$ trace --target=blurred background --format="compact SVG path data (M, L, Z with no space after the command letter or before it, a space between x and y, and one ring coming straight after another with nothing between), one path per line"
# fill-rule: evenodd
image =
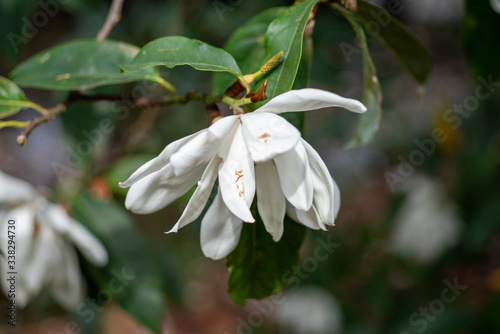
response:
M500 85L499 47L496 38L500 29L499 5L494 1L428 0L374 1L389 10L421 40L433 58L434 68L425 88L417 85L404 71L391 53L376 39L368 40L383 92L381 128L371 145L347 149L343 148L353 132L357 116L336 108L307 113L304 135L327 164L342 193L342 205L335 227L326 232L310 230L302 250L302 265L283 294L258 302L250 301L243 309L233 303L227 293L227 271L224 261L214 262L203 257L199 244L199 220L173 235L163 234L175 224L189 198L189 194L158 213L138 217L123 210L126 191L116 186L140 165L157 155L168 143L209 125L203 105L196 103L141 110L127 106L125 114L108 102L74 104L63 116L34 130L25 148L15 145L19 129L0 130L0 170L49 190L53 200L63 202L68 194L88 192L87 201L94 204L92 216L73 203L73 215L101 238L107 247L114 243L131 244L121 265L139 266L144 276L141 284L152 289L128 294L156 293L166 304L162 325L163 333L195 334L248 333L348 334L393 333L500 333ZM140 46L153 39L170 35L184 35L220 47L238 26L266 8L291 5L292 0L125 1L122 20L109 37ZM46 11L47 1L0 1L0 75L7 76L15 65L42 50L75 38L94 38L104 21L111 2L94 0L55 0L59 9L15 47L6 37L10 31L20 35L38 12ZM23 310L18 310L18 324L14 331L2 319L0 333L150 333L122 309L124 296L98 301L91 318L86 312L64 312L45 291ZM355 36L347 21L327 6L319 6L314 33L314 58L310 85L360 100L362 93L362 61L359 53L346 54L340 46L342 42L356 47ZM162 73L181 93L191 89L211 93L210 73L179 67ZM90 141L85 132L97 128L104 118L115 121L114 131L94 144L88 154L71 155L81 142ZM99 294L98 281L109 279L80 257L90 300ZM28 88L25 94L41 105L50 106L62 101L66 95ZM131 91L141 83L98 88L97 93L118 94ZM137 297L132 308L148 311L151 305ZM31 119L35 113L21 112L18 119ZM0 295L0 309L5 311L7 299ZM72 168L57 171L54 161ZM161 93L161 89L147 91L152 97Z

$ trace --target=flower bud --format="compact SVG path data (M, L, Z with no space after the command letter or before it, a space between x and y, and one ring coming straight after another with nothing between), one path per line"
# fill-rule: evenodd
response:
M25 146L27 143L27 137L23 134L22 134L17 137L16 141L19 146Z

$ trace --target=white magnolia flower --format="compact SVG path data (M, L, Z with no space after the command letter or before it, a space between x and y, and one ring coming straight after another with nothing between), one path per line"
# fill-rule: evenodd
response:
M457 243L460 234L462 223L456 212L456 208L447 196L440 182L422 175L417 174L407 181L407 197L401 208L395 216L395 228L390 238L389 249L394 253L411 258L421 263L427 263L433 261L446 250Z
M492 7L495 12L500 14L500 0L490 0L490 3Z
M195 220L203 211L217 177L219 181L219 191L201 223L201 243L204 254L213 259L223 258L233 250L238 243L243 222L251 223L255 221L250 209L254 197L257 193L257 208L268 231L277 242L283 233L283 219L286 212L295 220L313 229L326 229L324 225L333 225L340 203L339 190L317 152L301 138L300 132L292 125L277 114L294 111L305 111L329 107L341 107L360 113L367 110L359 101L348 99L332 93L316 89L303 89L288 92L276 97L252 113L224 117L207 128L170 144L155 158L143 165L119 186L130 188L125 201L126 207L136 213L147 214L161 209L185 193L198 181L198 186L182 215L170 232L174 232Z
M272 315L272 320L280 326L282 330L287 333L300 334L333 334L340 333L342 329L343 317L339 301L327 290L320 287L310 285L301 287L296 291L288 291L283 294L282 301L276 307L276 312Z
M7 272L17 271L15 296L16 304L22 308L44 288L48 288L55 299L64 307L71 309L77 306L83 296L83 285L76 252L71 242L75 244L86 257L97 266L104 266L108 260L107 252L100 242L86 229L79 223L69 216L61 205L51 203L37 193L34 187L24 181L7 175L0 172L0 248L4 256L0 256L1 286L3 291L7 295L11 285L5 278L9 276ZM9 257L9 240L15 240L15 263L7 262L13 260ZM14 220L15 229L10 231L16 234L8 233L9 220ZM14 271L9 265L14 265Z
M394 6L394 12L400 12L404 9L409 18L418 22L433 24L454 21L462 18L464 14L464 8L463 1L459 0L443 0L439 1L429 0L421 0L417 1L407 1L404 5Z

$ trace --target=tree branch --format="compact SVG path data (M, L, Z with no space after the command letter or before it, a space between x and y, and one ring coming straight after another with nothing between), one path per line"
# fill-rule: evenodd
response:
M99 32L98 31L97 40L103 40L107 38L116 24L120 21L121 17L121 13L123 2L125 0L113 0L105 22L103 26Z
M197 93L194 89L183 95L178 95L161 98L133 98L129 96L119 95L120 96L104 95L82 95L77 93L70 95L65 104L72 104L78 102L112 101L112 102L133 104L141 108L146 108L158 106L164 106L178 103L179 104L184 104L190 101L198 101L207 104L212 104L216 102L221 102L224 98L221 96L214 96Z
M71 94L65 101L52 108L46 110L48 112L40 117L29 120L26 126L17 138L18 145L22 146L26 145L28 137L33 130L41 124L52 120L57 115L66 111L69 106L75 103L80 102L113 101L111 102L132 104L140 108L149 108L159 106L164 106L177 103L181 104L185 104L191 101L198 101L208 105L218 102L223 102L237 108L243 101L233 99L228 97L199 94L194 89L183 95L170 96L163 98L133 98L129 96L91 95L82 95L78 93Z
M27 142L27 139L33 130L41 124L53 120L54 116L67 110L67 106L64 102L52 108L47 110L47 113L37 118L32 119L28 121L26 127L22 130L20 134L17 138L16 141L19 146L25 146Z

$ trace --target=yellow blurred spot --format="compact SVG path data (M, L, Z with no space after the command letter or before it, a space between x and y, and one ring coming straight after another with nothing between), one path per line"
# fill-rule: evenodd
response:
M463 135L460 128L453 127L454 124L446 121L446 117L444 117L446 110L442 110L442 111L438 113L433 122L434 127L442 129L444 133L443 137L447 139L441 143L437 143L438 147L445 153L449 155L455 155L459 151L463 144Z
M500 268L498 268L494 270L488 275L487 281L488 285L492 291L499 292L500 292Z

